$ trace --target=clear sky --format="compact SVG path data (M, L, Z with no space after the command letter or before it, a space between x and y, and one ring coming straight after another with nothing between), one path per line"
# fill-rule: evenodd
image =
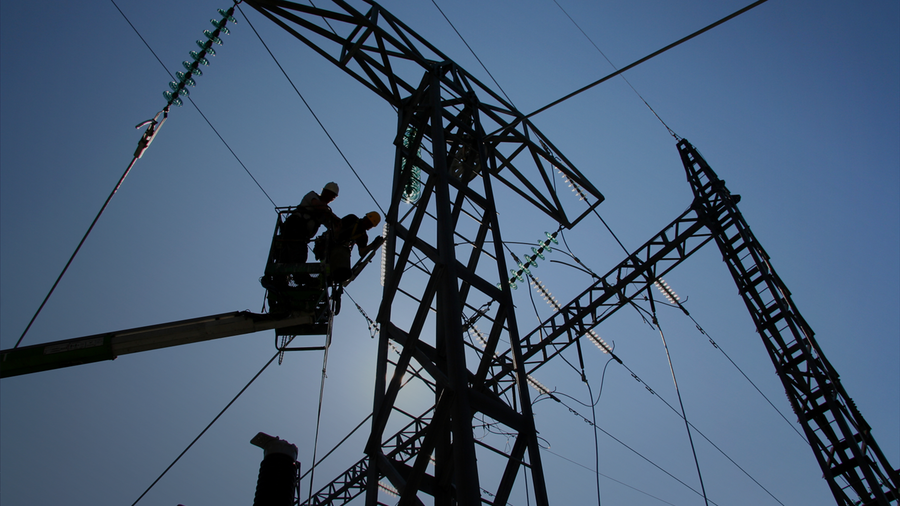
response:
M696 145L732 192L742 195L741 210L892 464L900 467L900 11L895 1L774 0L626 73L627 78L672 130ZM191 104L173 111L158 137L130 174L22 344L28 345L239 310L261 311L265 291L258 284L275 220L272 204L235 158L239 158L278 206L295 205L306 192L334 179L342 186L334 212L359 214L388 205L396 115L385 102L245 5L241 7L360 176L356 178L241 15L190 95L234 155ZM133 128L162 109L169 76L111 2L0 2L0 348L13 347L134 153L141 131ZM121 357L110 361L0 381L0 502L6 506L41 504L132 504L275 353L270 332ZM516 106L527 113L613 71L560 5L614 64L622 67L746 5L740 0L593 2L570 0L438 0L443 10ZM732 364L677 309L659 308L688 419L747 474L696 433L693 437L709 500L720 505L830 504L834 502L810 449ZM699 483L683 423L659 398L678 406L660 336L634 310L621 311L597 330L658 397L651 394L622 367L586 346L585 371L597 403L597 424L631 449L599 433L601 504L658 505L703 504L703 499L659 468L699 491ZM534 122L608 198L598 210L629 251L637 248L688 207L691 197L673 138L625 82L616 78L534 117ZM297 444L304 471L312 458L322 354L290 353L282 365L272 365L139 504L251 504L262 452L248 442L259 430ZM781 386L718 251L710 244L666 277L697 321L789 421L795 421ZM318 450L320 458L370 413L376 344L360 311L345 297L329 358ZM592 504L597 501L594 435L590 424L550 399L534 405L553 504ZM227 1L116 1L169 71L174 73ZM430 1L386 0L381 4L486 84L492 80ZM599 220L589 219L564 235L573 255L602 275L625 255ZM504 240L521 256L555 224L504 193L499 208ZM561 247L533 272L565 303L591 283ZM587 403L588 389L571 366L556 360L535 375L544 385ZM367 425L315 471L316 490L362 457ZM382 293L375 264L347 289L365 313L374 318ZM521 287L515 293L520 329L530 331L550 311ZM510 504L529 504L521 479ZM589 419L592 410L566 398L567 405ZM578 366L573 349L564 357Z

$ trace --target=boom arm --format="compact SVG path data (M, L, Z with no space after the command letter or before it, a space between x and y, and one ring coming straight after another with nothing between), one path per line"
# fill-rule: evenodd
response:
M312 324L314 315L307 313L281 315L252 313L245 310L167 323L11 349L0 351L0 374L2 378L106 360L112 360L121 355L252 333L261 331Z

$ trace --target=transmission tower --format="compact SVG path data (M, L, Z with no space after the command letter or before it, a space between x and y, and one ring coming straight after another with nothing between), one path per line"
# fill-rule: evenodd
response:
M302 504L343 504L365 493L367 506L379 504L380 487L397 491L401 505L422 503L422 495L433 497L433 504L505 504L517 479L527 473L537 505L549 504L528 390L530 374L567 348L712 239L720 246L839 505L897 502L900 480L878 449L864 421L815 344L811 333L736 208L737 201L687 141L678 144L696 198L689 209L534 330L521 335L509 286L526 266L507 267L494 193L504 186L567 229L575 225L603 201L603 196L525 116L373 1L363 14L341 0L333 0L331 10L275 0L247 0L250 5L390 103L398 111L391 201L386 220L383 299L376 319L380 329L371 430L364 457ZM514 441L508 452L475 439L472 426L478 421L498 426ZM424 413L409 413L402 402L410 376L434 401ZM556 171L583 191L592 204L564 201L555 190ZM485 461L501 461L498 472L487 473Z

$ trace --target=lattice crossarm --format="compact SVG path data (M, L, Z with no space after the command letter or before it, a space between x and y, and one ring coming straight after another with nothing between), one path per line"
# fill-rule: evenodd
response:
M345 504L365 491L367 486L366 476L368 471L368 458L363 458L334 480L328 484L315 494L304 502L300 503L300 506L337 505Z
M530 374L564 350L635 297L713 238L706 228L706 224L693 209L689 209L589 287L574 299L560 308L539 326L521 338L520 343L526 372ZM508 352L493 358L490 372L486 384L497 394L504 392L516 385L511 376L513 359Z

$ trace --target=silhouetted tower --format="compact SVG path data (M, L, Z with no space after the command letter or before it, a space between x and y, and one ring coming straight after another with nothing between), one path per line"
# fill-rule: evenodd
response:
M775 272L765 251L755 238L736 205L740 199L733 196L694 147L684 139L677 145L695 198L695 206L711 231L781 380L788 398L821 467L832 492L840 505L886 505L899 500L900 478L897 471L892 468L874 440L869 426L841 385L838 374L820 351L810 327L801 315L791 299L790 292Z
M379 505L379 487L398 493L401 505L421 503L420 494L432 496L435 504L505 504L518 476L528 472L538 506L548 502L528 390L529 374L584 337L596 326L713 238L720 245L770 353L839 504L884 504L897 500L898 478L878 451L864 421L843 392L762 251L738 213L735 200L686 140L678 144L696 196L691 208L531 332L520 336L509 285L523 267L507 268L494 194L501 186L542 211L563 228L572 228L604 198L525 116L378 5L368 0L369 10L363 14L341 0L333 0L331 10L275 0L247 0L249 4L390 103L398 111L391 201L386 220L383 298L377 318L380 329L372 426L364 457L303 504L342 504L366 492L366 505ZM490 420L515 441L508 452L475 439L473 424ZM554 191L557 171L592 200L592 205L569 203ZM421 399L425 394L434 400L425 412L409 412L407 398ZM789 326L791 338L782 339L780 321ZM406 386L412 377L419 389Z

